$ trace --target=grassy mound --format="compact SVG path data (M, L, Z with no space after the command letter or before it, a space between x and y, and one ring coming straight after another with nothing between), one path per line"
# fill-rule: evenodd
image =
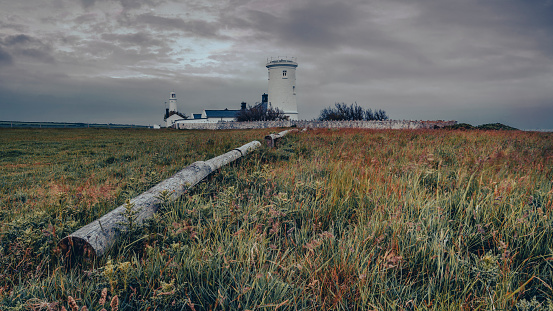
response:
M478 126L474 126L470 124L466 123L460 123L453 125L444 127L444 129L455 130L519 130L517 129L500 123L496 123L484 124Z

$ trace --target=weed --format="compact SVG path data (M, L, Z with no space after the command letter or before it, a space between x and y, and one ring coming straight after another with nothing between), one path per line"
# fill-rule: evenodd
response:
M129 199L128 198L125 202L124 206L124 210L122 214L124 221L120 223L125 229L127 232L131 232L135 230L137 224L136 223L137 215L139 212L139 210L134 209L134 203L131 203Z

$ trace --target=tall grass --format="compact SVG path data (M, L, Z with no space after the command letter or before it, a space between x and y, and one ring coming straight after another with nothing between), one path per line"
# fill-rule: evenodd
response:
M148 309L223 310L247 309L416 310L547 310L553 307L553 138L549 133L510 132L317 130L285 137L279 149L264 149L220 170L177 202L166 203L158 214L142 228L126 232L121 242L102 258L81 267L65 267L55 250L58 239L193 161L206 159L249 140L262 137L267 131L185 132L145 131L50 131L1 131L0 136L9 156L2 156L3 215L1 236L2 308L71 308L70 298L91 310L109 308L108 303L100 304L102 289L107 288L106 302L117 296L120 310ZM51 140L40 148L33 146L40 141Z

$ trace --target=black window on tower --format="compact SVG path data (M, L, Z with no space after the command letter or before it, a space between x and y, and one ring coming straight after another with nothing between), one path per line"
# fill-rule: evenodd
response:
M286 77L287 75L287 70L283 70L283 77Z

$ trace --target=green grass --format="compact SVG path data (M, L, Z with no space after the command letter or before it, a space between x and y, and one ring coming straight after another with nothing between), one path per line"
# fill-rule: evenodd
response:
M110 309L109 302L117 295L120 310L154 309L195 310L316 310L547 310L553 306L553 134L514 131L428 131L320 130L286 136L278 149L263 148L212 175L177 202L168 203L146 226L126 233L109 254L85 266L67 267L60 258L56 245L61 238L194 161L205 160L254 139L261 139L268 131L28 130L0 130L1 156L0 309L70 308L70 297L90 310ZM100 305L101 291L107 289L107 303Z

